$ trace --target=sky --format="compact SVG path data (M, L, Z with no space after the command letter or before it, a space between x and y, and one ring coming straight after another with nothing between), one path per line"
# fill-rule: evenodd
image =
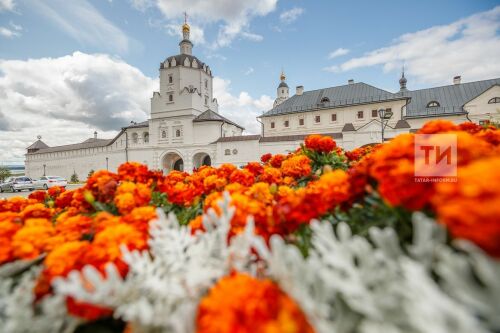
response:
M158 89L158 66L166 57L179 53L180 27L187 11L194 46L193 53L211 67L214 77L214 95L218 100L220 113L244 126L247 134L259 132L259 125L254 118L272 107L281 70L285 71L291 95L299 84L310 90L346 84L349 79L370 84L393 92L399 89L398 80L404 63L409 90L451 84L454 75L461 75L464 82L500 77L500 6L498 1L476 0L404 1L268 0L0 0L0 164L23 164L26 149L39 135L50 146L80 142L92 136L95 130L100 138L112 138L123 125L149 119L151 94Z

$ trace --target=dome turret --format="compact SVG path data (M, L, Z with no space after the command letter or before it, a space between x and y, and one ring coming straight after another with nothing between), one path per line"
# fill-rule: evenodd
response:
M284 101L289 98L289 88L286 82L285 83L286 77L286 76L283 70L282 71L280 77L280 84L278 85L277 92L277 97L274 103L274 106L281 104Z

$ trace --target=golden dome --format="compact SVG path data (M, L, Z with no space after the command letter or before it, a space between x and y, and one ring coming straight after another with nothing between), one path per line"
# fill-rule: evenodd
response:
M190 27L189 24L185 23L182 25L182 31L184 32L188 32L190 31Z
M280 76L280 80L283 81L287 80L286 79L286 77L284 71L282 71Z

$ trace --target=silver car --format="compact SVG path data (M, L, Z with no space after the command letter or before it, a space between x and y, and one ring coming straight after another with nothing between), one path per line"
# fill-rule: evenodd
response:
M32 181L29 177L21 176L17 177L11 177L7 178L4 182L0 184L0 192L8 191L15 192L26 190L33 191L34 189L34 185Z
M67 185L67 180L61 177L57 176L42 176L41 178L37 180L33 180L33 183L35 188L44 189L46 190L52 187L57 186L65 188Z

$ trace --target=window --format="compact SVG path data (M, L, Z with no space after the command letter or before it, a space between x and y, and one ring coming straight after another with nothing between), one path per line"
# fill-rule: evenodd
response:
M149 143L149 133L147 132L146 131L143 135L144 144L145 143Z
M169 102L173 102L173 94L169 94L169 98L168 96Z
M324 97L321 99L321 103L329 103L330 101L328 97Z
M372 110L372 117L374 118L378 117L378 110Z
M359 119L363 119L364 117L364 112L362 111L358 111L357 114L357 118Z
M493 104L500 103L500 97L493 97L495 98L491 98L488 102L488 104Z
M438 107L441 105L436 101L432 101L427 104L427 108L434 107Z
M334 113L332 114L331 115L331 121L333 122L337 121L337 115L338 114Z
M181 131L182 130L178 129L175 131L175 136L178 137L182 136L181 135Z
M284 94L284 89L282 89L282 94Z
M233 149L232 153L234 154L232 155L236 155L238 152L238 150L237 149Z
M231 153L230 149L225 149L225 155L231 155Z
M321 121L321 117L318 115L315 116L315 121L316 123L320 123Z
M166 138L167 136L167 135L166 131L162 131L161 136L162 138Z
M205 79L205 88L208 88L208 81L209 80Z
M208 105L208 96L205 96L205 105Z
M173 75L171 74L168 75L168 80L169 84L173 83Z
M284 127L289 127L289 120L285 120L284 123Z
M138 135L137 133L133 133L132 136L132 142L136 144L137 142L138 144Z
M270 128L275 128L275 122L271 122L270 124Z
M300 118L299 121L299 125L302 126L304 125L304 118Z

